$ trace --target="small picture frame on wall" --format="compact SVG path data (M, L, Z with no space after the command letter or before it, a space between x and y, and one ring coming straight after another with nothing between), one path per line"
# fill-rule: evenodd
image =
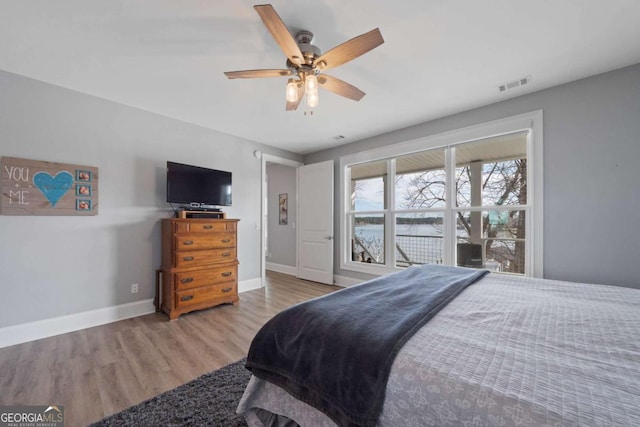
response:
M77 199L76 202L76 210L83 211L90 211L92 207L92 202L91 200L81 199Z
M77 171L76 169L76 180L79 181L83 181L90 182L91 180L91 171L87 170L82 170L78 169Z
M91 185L85 184L79 184L81 185L76 185L76 195L79 196L85 196L90 197L92 194L92 189Z
M279 194L279 225L287 225L288 223L288 194L286 193L282 193L284 194Z

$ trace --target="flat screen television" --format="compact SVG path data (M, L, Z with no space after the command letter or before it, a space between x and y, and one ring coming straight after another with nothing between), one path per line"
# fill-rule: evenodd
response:
M211 208L218 206L231 206L232 202L232 173L225 171L212 169L167 161L167 202L179 204L188 204L192 207Z

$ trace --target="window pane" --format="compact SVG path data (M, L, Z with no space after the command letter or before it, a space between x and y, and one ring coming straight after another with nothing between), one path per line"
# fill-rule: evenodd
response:
M355 211L368 211L381 210L385 209L385 183L387 175L387 160L382 161L372 162L350 166L352 197L351 195L352 204L351 209Z
M471 172L469 166L465 166L461 167L457 167L455 172L456 182L456 187L457 207L467 207L472 206L471 197Z
M520 210L504 211L458 212L457 219L457 233L456 264L460 266L486 268L496 271L520 274L525 274L525 212Z
M441 208L445 206L445 178L444 163L445 155L443 149L419 152L396 158L395 203L395 209L412 209Z
M527 203L527 169L526 150L527 132L522 132L459 145L455 147L456 171L457 206L461 207L474 206L484 206L523 205Z
M404 214L396 215L396 260L395 265L399 267L406 267L417 264L439 264L443 263L443 213L428 213Z
M351 261L379 264L384 264L385 232L385 215L381 214L375 215L353 215L352 218L351 255Z
M503 205L523 205L527 203L526 171L527 165L526 159L522 159L506 160L484 165L483 170L483 185L482 206Z

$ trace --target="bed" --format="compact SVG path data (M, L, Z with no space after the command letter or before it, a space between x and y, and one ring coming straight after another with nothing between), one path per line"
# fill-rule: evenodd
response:
M510 426L515 425L538 426L631 426L640 425L640 290L610 286L575 283L493 274L488 274L461 291L408 339L394 357L386 383L384 402L375 426ZM251 426L277 425L336 426L335 418L296 398L273 382L253 375L237 408ZM323 347L320 341L315 349L303 349L303 355Z

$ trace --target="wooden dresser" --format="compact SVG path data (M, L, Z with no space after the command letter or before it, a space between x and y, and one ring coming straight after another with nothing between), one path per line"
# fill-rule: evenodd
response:
M162 268L157 272L163 286L157 285L157 292L162 296L158 304L171 320L178 318L181 314L226 303L234 303L238 302L237 257L237 219L162 219Z

